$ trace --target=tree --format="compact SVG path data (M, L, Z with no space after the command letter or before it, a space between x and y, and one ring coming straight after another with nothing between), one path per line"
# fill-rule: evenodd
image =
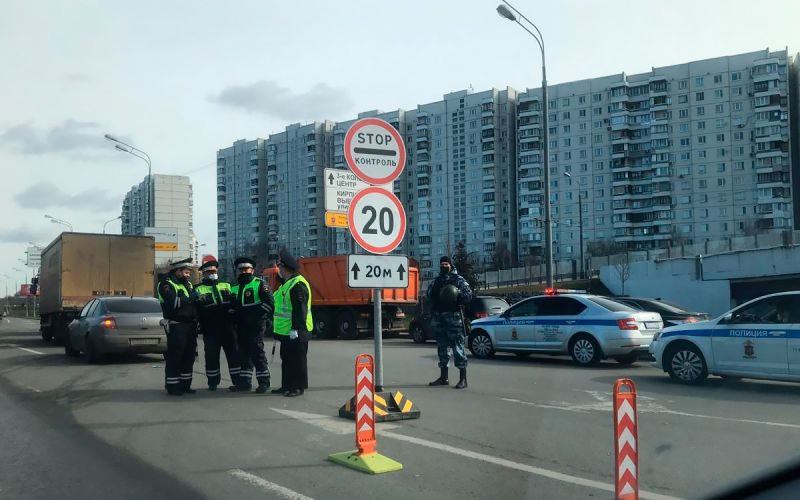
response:
M603 240L595 240L587 242L586 247L586 253L593 257L597 257L613 255L620 252L620 245L612 239L605 239Z
M460 275L464 277L472 290L478 289L478 280L475 270L475 266L472 253L467 251L464 241L459 241L456 246L455 252L453 258L453 264Z
M625 283L629 280L631 273L631 266L628 255L626 252L624 258L619 260L618 262L614 264L614 268L619 278L621 285L621 295L625 295Z
M514 262L514 258L505 241L501 240L496 243L491 258L491 263L495 270L512 268Z
M670 241L672 246L674 247L678 246L682 246L689 243L689 240L685 233L678 231L677 228L673 228L671 235Z

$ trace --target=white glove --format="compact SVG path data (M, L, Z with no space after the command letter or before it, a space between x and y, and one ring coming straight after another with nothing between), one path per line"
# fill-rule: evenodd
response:
M290 330L289 334L289 338L292 340L294 340L298 338L298 331L296 330Z

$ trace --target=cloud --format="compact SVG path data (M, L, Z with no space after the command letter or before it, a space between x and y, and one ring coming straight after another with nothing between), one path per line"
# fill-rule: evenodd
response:
M90 82L92 79L88 75L81 73L71 73L64 76L63 78L66 82L70 83L81 84Z
M108 195L102 188L89 189L73 194L66 193L53 183L46 181L42 181L31 186L14 196L14 200L21 208L44 209L52 207L68 207L72 209L93 212L108 212L116 209L120 211L124 195Z
M28 124L17 125L7 129L0 135L0 145L10 146L25 154L37 154L86 151L91 150L108 150L108 145L104 140L98 124L93 122L80 122L72 119L68 119L61 124L46 130L40 130Z
M210 97L211 101L227 106L244 110L253 113L259 113L288 121L322 119L340 116L352 110L354 103L345 89L336 88L323 83L317 83L309 91L297 93L272 81L258 81L248 85L230 86L222 90L218 96Z
M46 240L51 236L51 232L46 231L42 228L33 228L29 225L19 226L13 228L0 228L0 243L26 243Z

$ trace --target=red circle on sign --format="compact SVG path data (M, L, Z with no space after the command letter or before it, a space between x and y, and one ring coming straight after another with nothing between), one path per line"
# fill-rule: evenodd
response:
M385 254L390 252L397 248L402 241L404 237L406 229L406 215L403 206L397 197L392 193L382 188L373 186L358 192L349 205L347 215L349 228L352 236L359 245L366 250L372 253L381 254ZM397 237L388 244L380 247L369 244L360 233L355 224L355 208L361 199L368 194L380 194L386 196L396 207L400 215L400 227Z
M344 146L344 151L346 162L355 175L361 180L370 184L386 184L393 181L399 177L405 167L406 157L405 146L402 137L396 129L387 122L381 119L375 118L364 118L355 122L348 130L345 137ZM350 147L353 138L359 129L368 125L372 125L380 127L390 133L398 145L398 162L397 166L393 172L387 176L383 177L373 177L368 175L356 164L351 152Z

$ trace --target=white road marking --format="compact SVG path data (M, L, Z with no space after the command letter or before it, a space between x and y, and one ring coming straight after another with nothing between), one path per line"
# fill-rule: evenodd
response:
M355 423L351 421L325 415L295 411L276 408L271 409L286 416L311 424L329 432L340 435L355 434ZM400 427L396 424L378 423L378 431L393 429Z
M16 347L16 348L21 350L27 352L40 355L44 355L45 353L31 349L26 348L22 347Z
M512 469L568 483L614 493L614 485L602 482L570 475L481 453L455 447L445 444L393 432L386 432L387 429L392 429L400 427L394 424L379 424L378 437L386 437L434 449ZM339 419L318 414L309 413L272 408L276 412L308 423L337 434L347 434L354 433L354 424L350 422L343 422ZM656 500L676 500L676 497L667 496L640 490L640 498Z
M231 475L252 485L260 488L268 492L276 493L284 498L291 500L315 500L312 498L285 487L239 469L234 469L229 471Z
M800 424L796 424L777 422L735 418L700 414L673 410L668 409L660 404L644 400L643 404L638 405L637 413L654 413L723 421L737 423L756 424L768 426L796 429L800 429ZM500 398L502 401L545 409L552 409L577 413L588 413L592 411L610 412L613 410L611 401L590 403L591 404L577 404L562 402L551 401L546 403L542 403L527 401L511 398Z

